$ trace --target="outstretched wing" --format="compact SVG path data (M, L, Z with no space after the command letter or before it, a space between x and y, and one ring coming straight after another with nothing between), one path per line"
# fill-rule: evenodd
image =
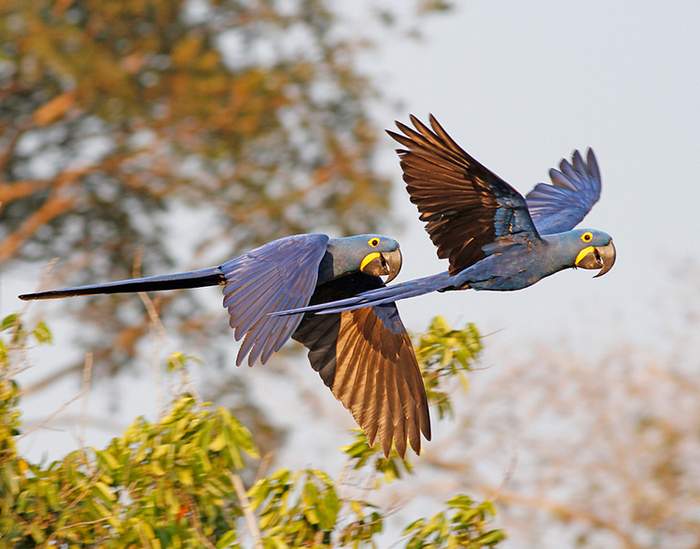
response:
M417 454L421 450L420 432L429 440L431 436L428 403L421 375L410 339L402 323L394 302L378 306L334 314L320 315L307 314L292 337L309 349L308 357L314 370L318 371L324 382L351 413L358 424L366 433L370 446L379 438L385 455L389 454L393 443L400 456L405 456L407 440ZM319 286L310 303L320 303L344 298L360 292L385 286L380 278L358 273Z
M552 168L549 172L551 184L539 183L529 192L526 198L531 217L540 234L551 234L570 230L580 223L600 198L601 188L601 177L597 161L593 150L589 148L587 152L587 157L585 162L578 150L574 151L571 163L564 158L560 163L559 170Z
M429 119L432 130L411 114L415 130L399 122L397 126L403 135L388 130L389 135L406 148L397 150L410 199L418 208L421 220L426 222L426 229L435 245L439 258L450 258L450 275L459 272L486 256L485 245L522 239L528 241L540 239L533 224L524 198L512 187L473 158L454 142L431 114ZM496 250L498 246L491 246L488 250Z
M220 266L226 281L223 304L229 311L229 323L234 332L235 340L243 339L235 364L240 365L248 354L248 363L252 366L259 357L264 364L273 353L280 349L301 322L303 315L299 314L286 317L268 316L271 312L307 306L316 287L319 265L327 249L328 236L320 234L310 234L286 237L266 244Z

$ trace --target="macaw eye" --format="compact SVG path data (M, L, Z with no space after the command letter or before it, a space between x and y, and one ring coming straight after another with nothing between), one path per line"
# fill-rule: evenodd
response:
M593 238L593 236L591 232L586 232L581 235L581 240L586 243L590 242Z
M372 238L368 241L368 245L371 247L377 247L380 241L380 239L375 237L373 238Z

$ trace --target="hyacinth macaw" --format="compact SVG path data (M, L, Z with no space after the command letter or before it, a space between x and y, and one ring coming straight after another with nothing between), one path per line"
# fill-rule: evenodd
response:
M384 286L383 275L391 282L401 269L402 257L398 242L386 236L371 234L332 239L322 234L303 234L278 239L217 266L194 271L37 292L18 296L24 300L48 299L82 295L141 292L221 285L235 339L244 339L235 361L238 366L247 358L251 367L258 359L264 364L290 337L305 345L312 366L365 432L371 446L378 438L387 456L393 444L400 455L404 457L407 439L416 453L420 453L421 433L430 440L430 420L425 390L412 345L395 306L391 304L320 317L313 315L270 316L274 312L347 297Z
M449 270L445 272L361 293L341 300L274 313L281 316L302 312L329 314L386 304L435 291L463 290L467 289L505 291L522 289L566 268L600 269L598 277L608 272L615 262L616 252L611 236L596 229L574 229L600 198L601 177L594 153L589 148L585 162L578 150L573 153L572 161L562 160L558 170L550 169L551 184L538 183L526 198L463 150L430 114L430 129L411 114L414 129L396 121L401 133L387 132L405 148L397 149L409 198L417 206L430 238L436 246L438 257L449 259Z

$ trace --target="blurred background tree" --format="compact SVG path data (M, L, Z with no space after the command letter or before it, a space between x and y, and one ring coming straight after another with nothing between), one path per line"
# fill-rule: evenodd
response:
M343 35L336 6L325 0L272 1L268 0L160 0L113 2L94 0L9 0L0 7L0 261L3 271L26 262L45 263L56 256L61 260L44 284L76 284L216 264L262 242L297 232L364 233L386 226L390 185L374 166L378 132L368 113L381 96L376 85L365 77L354 61L369 37ZM245 392L212 340L229 334L221 310L212 315L190 291L155 296L151 309L133 307L133 297L115 296L63 302L60 315L69 313L80 319L79 347L93 351L96 376L116 373L138 354L143 337L162 319L170 334L182 337L211 363L226 369L212 397ZM31 395L82 369L82 358L62 365L26 389ZM445 10L447 3L416 1L411 5L416 15ZM394 19L377 4L375 16L391 25Z
M418 494L425 490L444 498L459 490L493 502L511 542L516 547L571 547L591 549L695 549L700 546L700 390L700 338L696 337L700 328L700 266L685 262L678 266L675 291L653 310L666 326L643 343L626 336L604 347L581 347L564 340L548 339L502 357L506 367L483 372L457 410L458 421L421 458L421 464L431 463L434 475L412 487Z

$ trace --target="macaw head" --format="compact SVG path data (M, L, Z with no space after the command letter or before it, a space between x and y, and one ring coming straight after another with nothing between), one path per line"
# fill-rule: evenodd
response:
M399 274L402 264L402 257L399 244L396 240L386 236L377 234L366 234L334 239L329 242L328 248L333 256L334 270L340 270L346 273L350 273L359 271L374 276L387 276L386 283L391 281Z
M591 229L578 229L570 232L576 251L573 267L588 269L601 269L594 277L599 277L605 274L611 270L616 260L616 250L611 236L602 231Z

